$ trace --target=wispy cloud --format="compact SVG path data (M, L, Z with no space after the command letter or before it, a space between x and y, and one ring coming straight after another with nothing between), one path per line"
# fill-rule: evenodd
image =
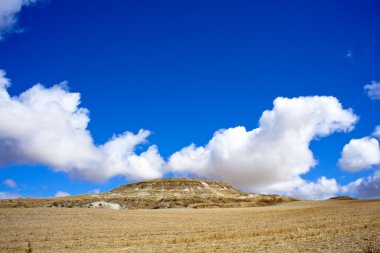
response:
M347 50L345 54L345 58L347 59L351 62L355 61L354 60L354 58L353 51L351 50Z
M12 199L22 197L19 194L10 192L0 192L0 199Z
M14 189L17 188L17 185L15 181L11 179L7 179L3 181L4 184L10 188Z
M63 197L70 196L70 194L66 192L62 191L58 191L55 195L55 197Z
M367 93L369 97L373 100L380 100L380 83L376 82L377 81L372 81L371 84L368 84L364 86L364 89Z
M43 0L0 0L0 40L4 39L6 35L15 31L15 27L17 27L18 16L22 8L36 3L37 2Z

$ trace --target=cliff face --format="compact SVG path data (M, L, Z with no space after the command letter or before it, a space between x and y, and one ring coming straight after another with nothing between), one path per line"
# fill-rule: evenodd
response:
M171 178L169 179L157 179L124 185L104 193L41 199L22 199L0 200L0 207L57 207L80 208L105 208L116 207L114 209L149 209L172 208L212 208L235 207L248 207L272 205L284 202L289 202L299 200L294 198L284 197L277 195L268 195L248 193L242 192L223 182L219 182L184 178Z

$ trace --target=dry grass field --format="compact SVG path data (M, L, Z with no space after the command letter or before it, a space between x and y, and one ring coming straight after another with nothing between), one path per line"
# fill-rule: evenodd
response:
M303 201L287 203L274 206L245 208L186 209L130 210L83 209L79 208L0 208L0 252L185 252L350 252L379 252L380 226L380 200L365 201L351 200L327 200L325 201Z

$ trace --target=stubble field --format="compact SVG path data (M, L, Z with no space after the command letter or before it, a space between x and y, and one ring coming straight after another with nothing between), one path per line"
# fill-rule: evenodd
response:
M172 209L150 210L116 210L69 208L0 208L0 252L70 252L234 252L361 252L372 249L377 253L380 248L380 200L363 201L351 200L329 200L325 201L301 201L265 207L210 209Z

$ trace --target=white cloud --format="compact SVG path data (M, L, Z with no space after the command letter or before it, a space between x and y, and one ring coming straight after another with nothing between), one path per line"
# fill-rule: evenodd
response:
M66 192L62 191L58 191L55 195L55 197L63 197L70 196L70 194Z
M366 137L359 139L352 139L349 143L345 145L343 149L341 158L339 160L339 166L346 171L355 172L360 171L364 169L370 168L372 166L380 163L380 157L379 142L373 138Z
M87 193L94 194L99 194L100 192L100 190L98 189L94 189L90 191Z
M308 189L319 187L313 186L306 187L307 182L299 176L309 171L317 163L309 147L310 142L314 139L326 136L338 131L348 131L352 130L357 118L350 110L344 109L337 99L333 97L302 97L290 99L286 98L275 98L273 109L264 112L260 119L258 128L250 131L241 126L217 131L205 147L197 147L193 144L173 154L169 161L169 168L176 173L226 181L234 186L259 192L291 192L298 187ZM327 180L321 180L317 185Z
M14 27L16 26L18 18L18 15L21 10L24 6L28 6L35 3L40 0L0 0L0 40L2 40L6 34L7 34L14 31Z
M342 187L342 192L355 194L359 197L363 198L376 197L380 197L380 170L378 170L371 176L369 176L365 178L360 178L353 182L347 185Z
M0 199L11 199L18 198L21 196L17 194L18 193L6 192L0 192Z
M314 182L306 183L294 189L289 195L305 199L326 199L331 197L334 196L340 192L340 187L336 181L335 179L327 179L327 178L323 176L316 181L318 182Z
M376 82L377 81L372 81L371 84L368 84L364 86L364 88L368 95L372 100L380 100L380 83Z
M354 172L369 168L374 168L377 170L370 176L360 178L342 187L341 189L343 193L347 193L354 194L361 198L380 197L380 149L378 140L370 137L366 137L359 139L352 139L349 143L345 145L342 152L342 156L339 161L339 164L341 168L347 171ZM377 126L372 136L380 137L380 126Z
M73 177L93 181L103 181L116 175L122 175L132 179L146 179L162 177L164 161L159 154L156 146L152 145L145 151L138 155L134 152L137 146L146 142L150 132L142 129L136 134L128 132L115 136L103 145L96 146L87 127L90 120L88 110L79 107L81 94L69 92L63 83L46 89L38 83L31 88L18 96L12 97L7 92L10 82L5 76L5 72L0 69L0 165L5 166L11 164L41 164L49 166L55 171L65 172Z
M379 125L377 127L376 125L375 131L371 134L375 137L380 138L380 125Z
M242 189L263 193L283 193L311 199L327 198L339 192L339 186L334 179L321 178L316 182L306 182L301 176L309 171L317 162L308 146L312 140L329 135L335 132L352 130L357 119L350 109L344 109L335 97L322 97L276 98L273 109L263 112L257 129L249 130L241 126L217 131L205 147L197 147L193 144L173 154L166 164L161 157L156 146L152 145L138 155L135 151L137 146L146 143L150 132L142 129L136 134L126 132L120 135L115 135L107 142L102 145L95 145L90 133L87 128L90 119L88 110L80 107L80 94L68 91L64 83L47 88L37 84L18 96L11 97L7 90L11 83L5 76L5 72L0 69L0 165L5 166L12 164L41 164L49 166L52 170L67 173L73 177L93 181L104 181L116 175L122 175L130 179L147 179L161 177L167 170L174 173L213 179L222 180Z
M10 188L14 189L17 188L17 185L15 181L11 179L7 179L3 181L4 184Z

